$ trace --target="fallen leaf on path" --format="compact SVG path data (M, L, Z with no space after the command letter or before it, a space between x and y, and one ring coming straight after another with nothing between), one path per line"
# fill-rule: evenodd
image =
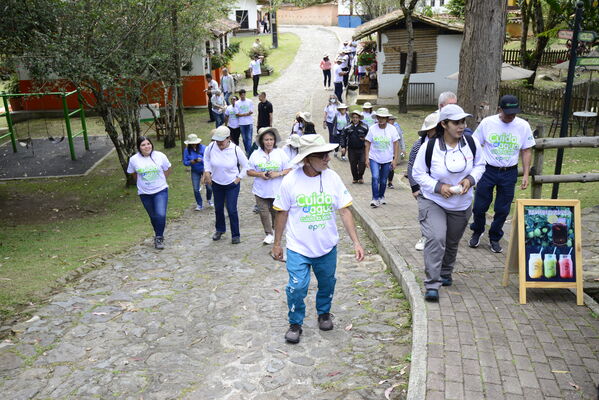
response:
M557 370L552 370L553 373L569 373L569 371Z
M275 288L274 291L278 293L280 293L280 290L279 290Z
M92 314L97 316L101 316L108 315L108 313L106 312L93 312Z
M383 384L389 381L385 379L386 380L382 380L378 382L379 385Z
M572 382L569 382L569 384L577 390L580 390L580 387L576 384Z
M399 384L395 384L385 390L384 395L385 393L385 398L388 400L390 400L390 395L393 390L397 387L401 385Z
M345 327L346 332L347 331L349 331L353 328L353 324L351 323Z
M335 372L331 372L326 375L329 377L331 377L341 374L341 371L333 371Z
M281 353L282 354L286 355L286 356L289 354L284 351L279 349L275 349L276 351Z
M407 367L408 369L408 365L404 366L400 371L400 375L404 375L406 372Z

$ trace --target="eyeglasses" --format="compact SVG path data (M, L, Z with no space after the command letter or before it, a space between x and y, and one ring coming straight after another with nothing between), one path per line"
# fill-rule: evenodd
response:
M458 157L457 161L455 157L457 154L458 153L454 151L451 153L454 158L450 160L450 164L453 166L458 166L457 170L451 170L447 164L447 159L448 153L447 149L445 150L444 163L445 166L447 170L451 173L460 173L464 171L466 169L467 165L467 161L466 157L459 146L458 144L458 151L461 155L462 157L461 159ZM461 169L459 169L460 167L461 165ZM463 160L463 165L462 163Z
M331 152L319 152L317 153L313 153L309 155L311 157L315 157L320 159L323 160L328 159L326 158L330 157Z

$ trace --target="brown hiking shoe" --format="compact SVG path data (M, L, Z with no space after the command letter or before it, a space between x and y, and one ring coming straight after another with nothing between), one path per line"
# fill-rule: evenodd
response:
M291 324L288 330L285 335L285 340L289 343L295 344L299 343L302 332L301 326L298 324Z
M319 314L318 319L319 329L324 331L328 331L333 329L333 324L330 313Z

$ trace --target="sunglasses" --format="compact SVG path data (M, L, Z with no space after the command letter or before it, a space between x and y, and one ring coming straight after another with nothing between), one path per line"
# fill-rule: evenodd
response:
M309 157L313 157L318 158L322 160L324 160L328 157L330 157L330 153L332 152L316 152L318 153L313 153L309 155Z

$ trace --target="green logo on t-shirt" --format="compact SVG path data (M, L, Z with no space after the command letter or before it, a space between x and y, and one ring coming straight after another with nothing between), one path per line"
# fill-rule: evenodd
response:
M277 162L273 161L267 161L256 164L256 169L262 171L279 171L280 167L280 166Z
M391 144L391 139L385 136L373 136L373 138L374 148L378 150L385 150L389 148Z
M502 133L494 133L489 136L490 148L490 152L498 159L510 159L515 153L519 151L520 145L518 141L518 137L508 132Z
M299 207L301 207L305 215L300 217L300 222L309 223L319 221L327 221L332 219L334 210L333 209L333 196L324 192L318 193L314 192L309 195L301 194L296 197L296 202ZM324 224L320 224L323 226L317 225L324 229Z

